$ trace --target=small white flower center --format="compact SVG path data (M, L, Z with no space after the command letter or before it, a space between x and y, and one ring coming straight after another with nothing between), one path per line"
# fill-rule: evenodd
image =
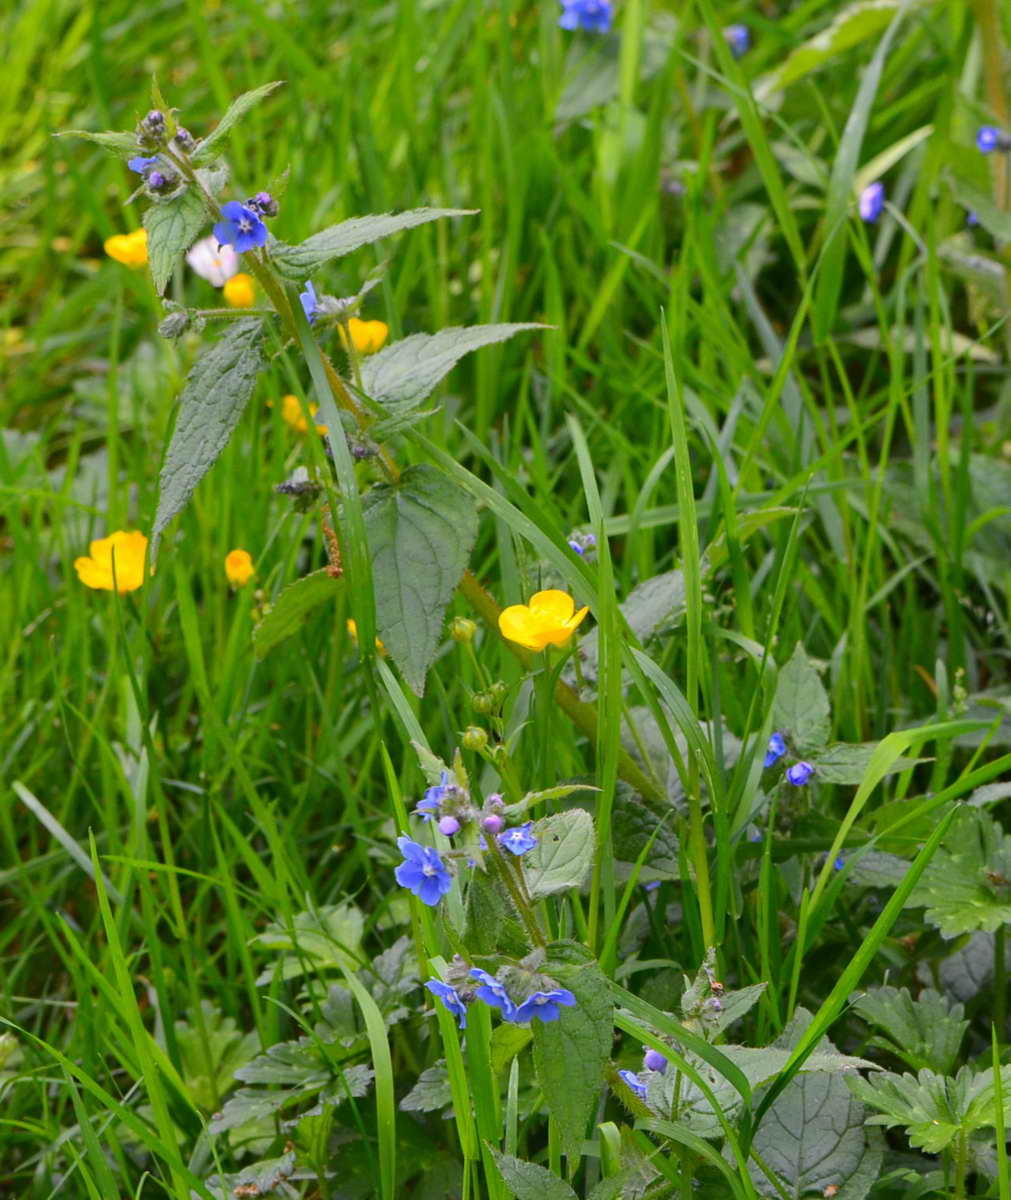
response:
M425 876L430 877L437 874L437 868L429 864L423 865L422 871Z
M241 217L238 221L238 228L241 233L247 233L251 231L253 227L251 221L245 217Z
M537 1005L543 1005L549 1002L549 997L539 995L534 997L534 1003Z

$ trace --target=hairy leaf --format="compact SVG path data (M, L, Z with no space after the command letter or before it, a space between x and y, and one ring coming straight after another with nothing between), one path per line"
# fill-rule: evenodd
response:
M834 743L818 753L810 756L810 760L817 769L817 777L821 782L844 785L858 785L862 783L872 756L879 742L849 744ZM919 760L902 755L888 768L888 774L907 769Z
M233 101L211 133L200 142L192 156L194 163L204 163L216 154L232 128L257 104L285 84L284 81L274 81L242 94Z
M420 208L397 213L377 214L353 218L327 228L296 245L274 243L270 249L271 258L281 273L299 281L304 281L314 272L329 262L361 247L396 233L445 217L473 215L474 210Z
M523 856L524 874L531 899L536 900L580 886L592 865L595 842L593 818L583 809L574 808L542 819L535 823L533 832L539 843Z
M444 1059L423 1071L415 1084L399 1104L400 1110L408 1112L426 1112L439 1111L449 1106L453 1100L448 1078L448 1072Z
M198 237L208 220L202 201L191 187L170 198L152 203L143 214L143 222L148 234L148 259L153 282L158 293L163 294L182 254L189 250Z
M160 474L158 506L152 532L151 557L153 564L162 532L168 523L187 503L194 490L226 445L250 397L263 362L262 344L263 326L258 319L244 319L231 326L222 338L194 363L180 399L179 414Z
M100 146L107 151L124 159L128 159L140 153L138 146L136 133L131 131L104 131L94 132L82 130L69 130L59 132L54 136L61 137L77 137L88 140Z
M950 1071L955 1063L968 1022L962 1019L964 1009L961 1004L948 1005L944 997L931 989L924 989L915 1000L907 989L883 986L873 988L855 1001L853 1007L870 1025L885 1032L890 1040L875 1039L876 1044L884 1046L914 1069L930 1068L944 1074Z
M536 1164L523 1161L513 1156L502 1154L492 1148L491 1152L496 1166L511 1195L518 1200L577 1200L576 1194L568 1183L543 1167Z
M253 645L257 659L263 659L272 648L302 627L309 612L321 604L336 599L343 585L342 581L331 576L327 569L323 568L299 579L282 590L263 619L255 627L253 633Z
M798 643L789 661L780 669L773 709L773 727L783 732L799 755L812 754L826 745L830 729L829 700L818 673L802 646Z
M462 357L474 350L509 339L518 332L548 328L534 323L492 324L444 329L433 335L421 333L411 335L396 342L365 359L361 365L361 382L364 393L391 416L402 417L422 404L438 384Z
M478 517L472 499L435 468L425 464L407 468L396 485L377 485L363 497L362 504L373 569L378 634L410 687L420 696L424 692L425 676L440 644L446 607L465 569L478 531Z

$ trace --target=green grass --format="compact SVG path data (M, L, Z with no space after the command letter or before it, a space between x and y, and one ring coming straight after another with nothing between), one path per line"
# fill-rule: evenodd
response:
M486 1145L553 1167L585 1197L600 1176L659 1145L657 1194L687 1195L698 1163L708 1194L776 1194L700 1149L690 1127L666 1133L612 1085L577 1161L545 1108L529 1052L484 1056L485 1014L461 1051L452 1021L415 987L403 1002L414 1014L386 1026L365 965L404 934L424 980L462 948L455 935L393 885L394 839L425 785L412 738L448 761L470 725L509 742L507 769L463 751L482 791L591 782L599 839L586 893L551 903L550 932L586 943L628 996L613 1064L636 1068L639 1036L684 1036L676 994L713 944L728 990L768 981L762 1000L724 1041L767 1046L803 1007L842 1050L902 1069L844 1006L854 987L963 983L970 1027L958 1065L1009 1063L1005 989L896 894L831 869L837 852L884 851L913 862L959 801L1007 775L1011 551L1004 160L973 149L975 127L1007 111L999 64L1010 30L991 5L924 5L828 58L766 105L754 83L844 11L840 3L623 5L610 92L582 59L597 43L558 30L554 4L164 4L154 9L23 1L0 18L8 51L0 83L0 346L0 614L0 1015L17 1037L18 1056L0 1064L0 1196L188 1196L209 1177L282 1155L289 1130L209 1138L205 1126L236 1086L225 1051L248 1031L258 1051L304 1034L338 1074L370 1062L375 1085L297 1131L299 1167L336 1169L338 1183L290 1179L288 1196L508 1196ZM125 205L135 181L111 155L57 130L130 128L147 109L152 74L195 134L205 132L235 94L281 78L287 85L244 119L229 146L237 196L271 185L282 198L274 232L292 243L344 217L431 204L481 210L367 247L325 270L326 290L349 296L378 262L388 265L363 314L388 322L391 338L476 322L533 321L551 326L466 358L437 391L438 413L395 446L399 463L436 462L482 505L473 572L501 606L558 585L590 604L599 633L598 730L588 737L559 709L549 680L517 660L484 622L473 648L447 638L419 702L386 662L362 662L344 622L367 604L367 588L348 589L260 663L252 654L252 626L283 587L326 561L320 524L273 491L297 464L321 460L266 404L293 390L309 400L316 375L290 350L275 357L231 443L165 538L155 577L126 597L85 590L72 567L92 536L151 525L175 400L202 340L162 341L151 279L104 257L103 239L138 226L143 203ZM865 785L770 792L761 765L778 675L798 642L823 669L834 741L885 742ZM626 752L648 741L656 843L675 833L681 878L644 897L615 861ZM363 916L352 960L304 964L320 991L281 978L263 931L350 899ZM905 1134L893 1131L872 1195L1008 1195L1007 1158L966 1185L959 1155L908 1158ZM685 614L640 646L617 609L639 582L681 568ZM446 1058L456 1120L399 1112L402 1096L437 1059ZM873 227L853 217L854 178L882 155L891 210ZM326 1039L325 987L347 980L358 1016L354 1046ZM230 591L222 560L237 545L254 555L256 581ZM985 228L965 231L965 187L994 198ZM719 34L734 19L750 24L754 48L736 62ZM570 529L597 534L597 559L580 564L564 547ZM210 306L211 288L180 271L169 294ZM471 699L499 679L507 686L501 717L477 711ZM745 1158L757 1129L746 1118L730 1141ZM923 1192L898 1172L907 1165L929 1174ZM923 759L885 776L886 756ZM985 808L1009 829L1006 797ZM581 69L585 112L570 113Z

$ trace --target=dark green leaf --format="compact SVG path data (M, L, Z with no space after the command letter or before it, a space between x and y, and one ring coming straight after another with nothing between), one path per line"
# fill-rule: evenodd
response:
M612 841L613 853L618 861L632 863L638 860L639 856L652 838L652 844L645 861L645 868L661 873L671 879L679 878L679 843L673 828L673 820L667 820L657 832L657 826L662 824L660 818L645 806L635 793L625 786L618 786L612 812ZM646 881L657 876L647 874Z
M396 233L445 217L473 215L474 210L420 208L397 213L377 214L353 218L327 228L296 245L276 243L270 247L271 257L280 272L297 281L304 281L324 265L361 247Z
M200 142L192 156L194 163L206 162L218 153L230 130L249 111L257 104L283 85L285 81L274 81L242 94L233 101L212 132Z
M924 989L915 1000L906 988L899 990L888 985L871 989L855 1001L853 1007L870 1025L885 1032L891 1040L891 1044L876 1038L877 1043L886 1047L914 1069L930 1068L944 1074L950 1071L955 1063L968 1022L962 1019L963 1006L957 1003L950 1008L944 997L931 989Z
M331 1074L331 1068L319 1044L308 1037L277 1044L235 1071L235 1077L245 1084L279 1085L302 1089L314 1089L326 1082Z
M859 785L864 780L871 757L879 744L877 742L852 744L836 743L809 757L817 769L817 777L821 782L844 785ZM921 760L901 756L889 767L888 774L907 769Z
M206 1184L209 1190L224 1200L231 1200L236 1196L267 1196L283 1185L295 1172L295 1154L293 1150L276 1159L262 1160L247 1167L237 1174L221 1176L213 1175L207 1179Z
M525 323L521 324L496 324L447 328L433 335L418 333L404 338L368 357L361 363L361 385L365 394L392 416L402 417L422 404L438 384L459 360L471 351L506 340L519 332L547 328L540 324Z
M575 808L536 821L533 832L539 843L525 854L522 859L524 874L531 899L535 901L580 886L587 874L593 861L595 838L593 819L586 810Z
M161 472L158 507L152 531L151 558L154 563L161 534L168 523L185 505L196 487L224 448L250 397L263 362L262 346L263 326L258 319L244 319L233 324L221 339L194 364L180 399L179 414Z
M297 953L285 957L262 972L257 981L261 985L271 982L279 969L283 979L299 977L310 970L320 970L344 965L358 966L357 958L364 927L364 917L360 910L348 901L314 911L297 914L293 921L293 928L273 923L250 941L254 944L275 950L297 949Z
M378 635L413 691L422 696L426 673L440 645L446 607L465 569L478 531L478 516L472 499L434 467L425 464L409 467L396 485L384 484L375 487L363 497L362 506L372 562Z
M182 1074L191 1099L202 1108L209 1110L217 1108L222 1095L233 1088L236 1071L256 1055L260 1043L256 1033L240 1033L233 1018L224 1016L211 1001L203 1000L199 1016L192 1012L190 1021L175 1021L175 1035L180 1054Z
M543 1167L498 1152L494 1148L490 1148L496 1166L511 1195L518 1200L577 1200L576 1194L566 1182Z
M451 1105L452 1097L445 1060L439 1062L423 1071L414 1086L401 1101L399 1106L402 1111L426 1112L439 1111Z
M148 258L153 282L158 293L163 294L181 257L195 242L208 220L202 201L191 187L170 198L152 203L144 213L143 222L148 234Z
M819 751L828 740L830 725L829 700L818 673L802 646L798 643L791 658L779 671L776 694L773 709L773 728L784 733L797 753L801 756Z
M302 627L309 612L320 604L336 599L343 585L342 580L335 579L325 567L301 578L282 590L263 619L254 627L253 636L254 651L258 659L263 659L272 648Z

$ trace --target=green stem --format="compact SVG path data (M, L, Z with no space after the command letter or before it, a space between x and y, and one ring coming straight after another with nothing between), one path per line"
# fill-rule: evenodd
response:
M546 947L546 940L538 924L528 901L523 895L517 879L500 848L496 838L488 837L488 851L497 873L509 892L515 907L533 943L542 948Z
M995 931L994 944L994 991L993 1022L1001 1039L1006 1036L1007 1014L1006 925L1002 925Z

